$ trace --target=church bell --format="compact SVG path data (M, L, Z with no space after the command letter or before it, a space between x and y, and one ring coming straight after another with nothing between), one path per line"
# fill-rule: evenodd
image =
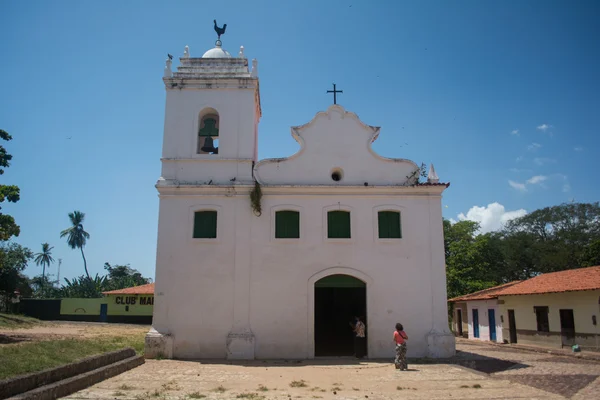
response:
M206 137L203 147L201 147L201 151L210 153L214 154L218 154L218 148L219 147L215 148L213 143L213 139L209 136L210 137Z

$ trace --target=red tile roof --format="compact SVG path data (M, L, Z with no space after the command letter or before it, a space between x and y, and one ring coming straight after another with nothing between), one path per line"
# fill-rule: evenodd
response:
M154 282L149 284L142 285L116 290L103 292L103 294L132 294L130 295L137 294L154 294Z
M494 299L498 297L499 293L505 289L517 284L522 281L515 281L507 283L501 285L489 288L469 294L453 298L448 300L450 302L456 302L478 300L483 300Z
M500 295L521 295L551 293L592 290L600 289L600 265L595 267L581 268L543 274L522 282L520 284L507 288L500 293Z

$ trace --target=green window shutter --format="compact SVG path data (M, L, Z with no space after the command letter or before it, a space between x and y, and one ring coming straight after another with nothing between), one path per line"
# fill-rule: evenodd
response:
M212 239L217 237L217 211L200 211L194 213L194 227L193 238L210 238Z
M277 211L275 214L275 238L299 238L300 236L299 221L299 212L295 211L289 211Z
M401 238L401 220L400 213L395 211L379 211L378 214L378 222L379 238Z
M344 211L328 211L328 238L351 238L351 231L350 212Z

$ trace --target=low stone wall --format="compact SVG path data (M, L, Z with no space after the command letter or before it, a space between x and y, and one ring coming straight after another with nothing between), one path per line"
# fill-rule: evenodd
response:
M73 363L37 372L11 378L0 381L0 399L4 399L11 396L33 390L33 389L56 382L109 365L122 360L134 357L136 353L132 347L123 349L99 355L89 357Z
M10 398L7 400L52 400L63 397L84 389L97 383L122 373L143 364L144 360L143 356L137 355L117 362L70 378L53 383Z

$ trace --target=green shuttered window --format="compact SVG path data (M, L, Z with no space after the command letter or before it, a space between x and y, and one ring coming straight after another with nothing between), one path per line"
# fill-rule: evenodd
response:
M350 212L344 211L328 211L328 238L351 238L351 227Z
M284 211L277 211L275 214L275 238L300 238L300 219L299 212L286 210Z
M401 238L401 222L400 213L395 211L379 211L378 214L378 222L379 238L383 238L387 239L392 238Z
M194 213L194 225L193 238L204 238L213 239L217 237L217 211L199 211Z

